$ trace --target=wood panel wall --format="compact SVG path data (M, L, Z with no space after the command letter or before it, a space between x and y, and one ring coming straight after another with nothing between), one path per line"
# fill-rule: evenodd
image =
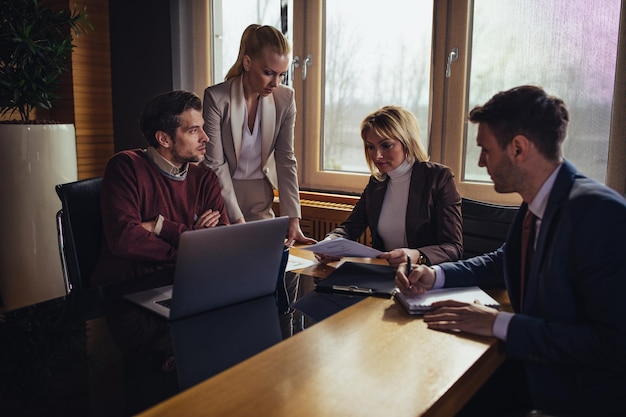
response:
M109 26L109 0L46 0L52 7L86 9L88 21L92 24L94 30L90 30L74 39L75 48L72 55L69 70L64 76L60 93L62 100L46 115L45 111L38 110L36 118L47 118L65 123L75 124L76 136L78 180L102 175L107 161L114 154L114 145Z
M102 175L107 161L114 154L114 143L111 74L109 19L109 0L80 0L75 2L78 8L86 7L88 19L95 29L80 37L75 40L76 48L72 57L72 74L74 123L76 128L77 146L78 179L82 179ZM74 0L65 0L71 8L74 4Z

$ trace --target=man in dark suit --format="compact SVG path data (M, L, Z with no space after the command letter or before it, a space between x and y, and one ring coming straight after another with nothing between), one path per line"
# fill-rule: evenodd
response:
M562 144L566 136L569 114L563 101L534 86L521 86L497 94L484 105L474 108L469 115L470 122L478 123L477 143L481 150L479 165L487 168L498 193L517 192L524 199L503 246L496 251L464 261L440 264L432 268L422 265L414 266L408 278L399 267L396 282L401 291L408 294L422 293L432 288L478 285L482 286L505 285L514 313L502 312L480 305L446 301L435 304L436 309L423 318L430 328L440 330L459 330L480 335L494 336L504 341L509 363L520 363L520 372L507 374L507 379L496 384L500 393L508 391L514 397L511 386L518 385L528 391L528 407L553 415L563 416L580 415L626 415L626 201L618 193L582 175L562 156ZM491 395L484 398L493 403L503 398ZM526 222L530 231L524 232Z

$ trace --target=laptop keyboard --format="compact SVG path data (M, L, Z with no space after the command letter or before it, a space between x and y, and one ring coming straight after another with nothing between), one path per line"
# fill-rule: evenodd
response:
M171 303L172 299L170 298L171 299L167 299L156 301L156 303L163 306L167 308L170 308Z

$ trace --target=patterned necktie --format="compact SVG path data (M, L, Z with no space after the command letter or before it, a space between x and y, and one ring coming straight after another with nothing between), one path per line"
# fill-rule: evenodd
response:
M521 287L520 308L522 307L525 293L525 286L530 268L534 251L534 233L536 217L530 210L527 210L522 225L521 256Z

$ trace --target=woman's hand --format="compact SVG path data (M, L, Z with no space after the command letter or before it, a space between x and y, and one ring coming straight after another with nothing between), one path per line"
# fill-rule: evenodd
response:
M308 244L313 244L318 242L316 240L305 236L302 231L300 227L300 219L296 217L290 219L287 238L285 242L285 246L292 247L295 243Z
M419 250L406 248L398 248L393 250L382 254L378 256L378 258L388 260L389 265L396 268L402 264L407 262L407 256L410 256L413 261L414 262L418 260L421 254Z
M315 257L317 261L321 263L326 264L339 261L342 258L336 257L314 252Z

